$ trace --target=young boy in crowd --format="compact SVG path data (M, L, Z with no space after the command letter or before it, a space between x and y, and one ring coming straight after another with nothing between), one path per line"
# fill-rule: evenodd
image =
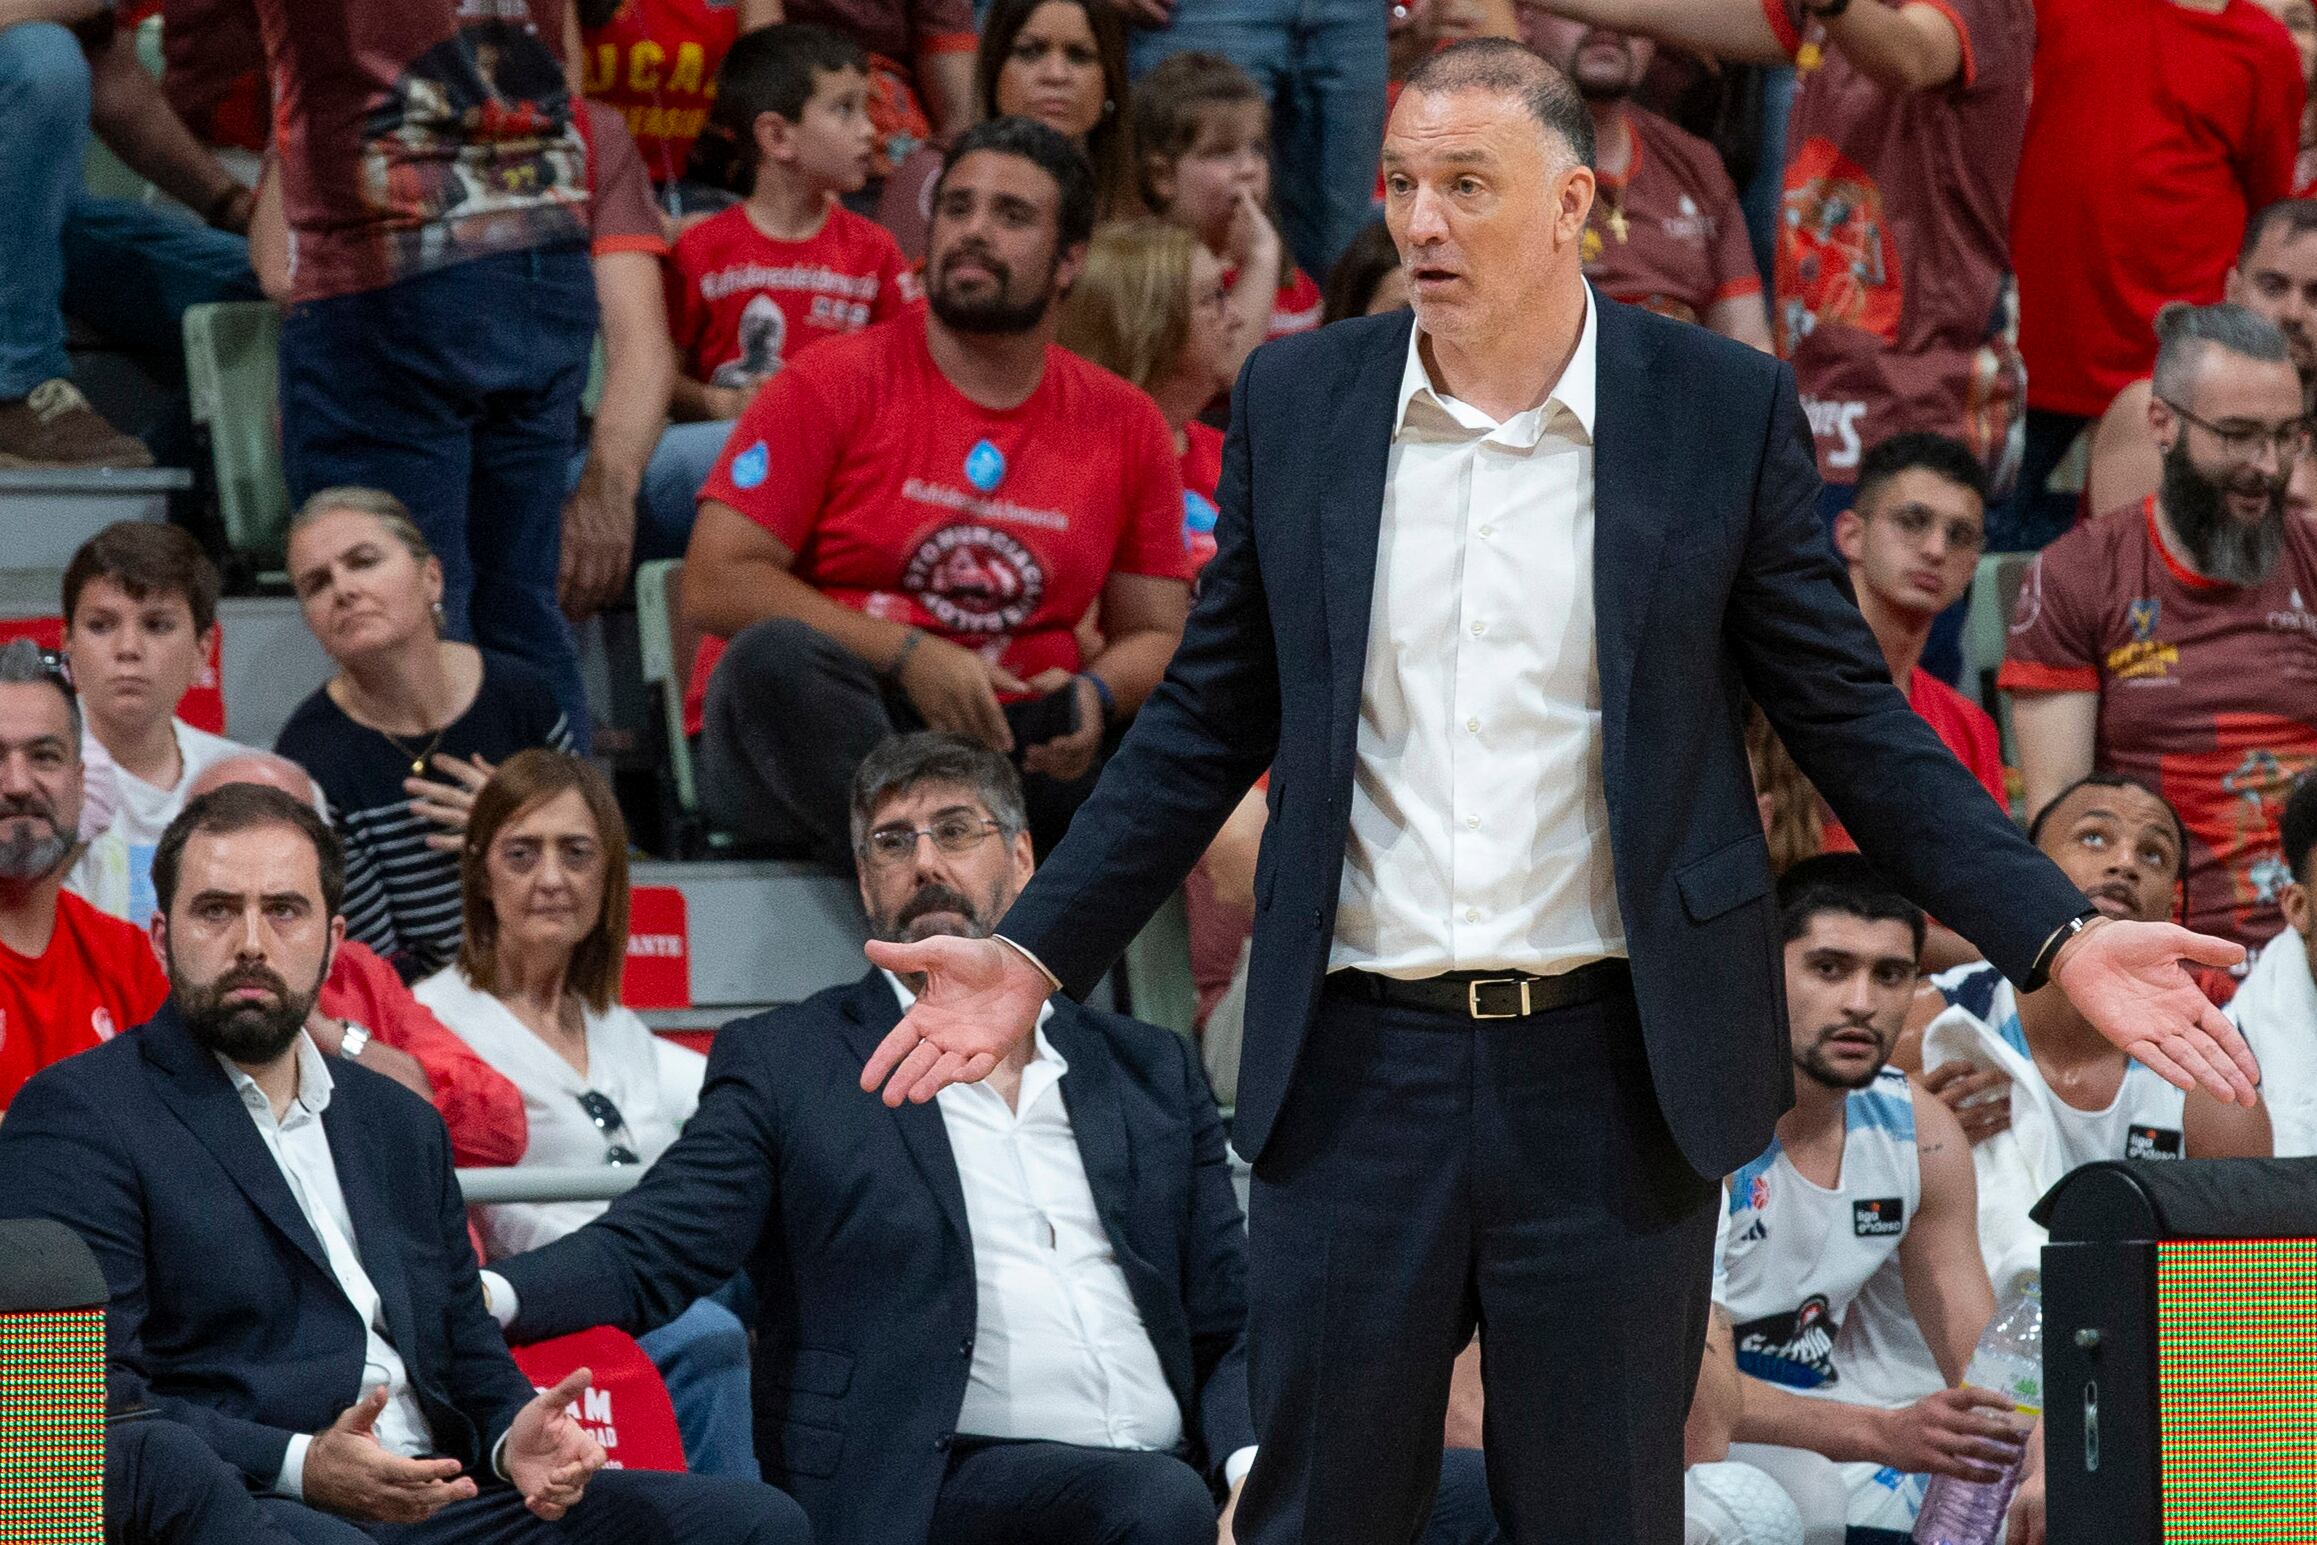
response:
M719 70L714 122L736 142L747 198L688 230L674 248L667 277L671 331L683 359L671 410L678 421L734 420L760 386L800 349L898 314L916 296L916 284L892 235L837 201L867 183L875 137L867 107L867 58L856 43L826 28L801 23L763 27L738 39Z
M1322 291L1285 251L1269 211L1271 163L1269 107L1261 87L1246 71L1218 54L1193 51L1170 55L1136 83L1134 107L1141 193L1153 213L1198 235L1211 252L1224 260L1237 336L1231 375L1248 352L1265 339L1316 328L1323 309Z
M100 909L142 927L156 911L149 870L159 835L185 804L185 791L207 767L251 749L176 718L177 705L206 668L215 634L220 577L191 534L171 525L130 521L108 526L82 546L69 563L61 586L66 648L82 709L86 800L109 817L109 827L84 851L67 878L67 887Z

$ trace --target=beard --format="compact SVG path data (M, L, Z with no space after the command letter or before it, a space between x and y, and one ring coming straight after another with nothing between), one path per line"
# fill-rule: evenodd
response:
M52 803L35 794L0 801L0 820L45 822L47 836L35 835L31 829L20 828L0 844L0 877L12 880L32 880L45 877L59 865L71 849L77 832L67 832Z
M1629 96L1637 84L1631 45L1618 37L1624 61L1613 75L1585 65L1586 55L1596 42L1604 41L1614 35L1590 30L1584 35L1563 65L1563 71L1576 87L1581 97L1589 103L1617 101Z
M886 942L914 942L941 934L984 939L990 934L1006 900L995 888L985 904L978 907L959 890L933 881L917 889L895 914L870 919L874 937ZM928 917L939 914L952 914L964 920L963 928L945 926L923 929L915 926Z
M957 333L981 336L1016 336L1031 331L1043 321L1052 303L1052 285L1056 265L1050 266L1045 283L1030 298L1014 298L1011 269L978 243L967 243L946 252L927 294L929 307L937 319ZM992 293L984 296L963 295L950 283L948 270L958 258L969 253L987 267L993 279Z
M305 994L293 993L282 977L265 966L239 966L207 983L194 983L181 976L173 962L170 967L171 987L188 1028L196 1042L240 1065L253 1066L273 1061L291 1045L311 1013L320 985L320 977ZM226 1002L227 994L245 987L261 987L274 994L271 1002Z
M2191 458L2185 433L2164 456L2159 498L2194 567L2205 578L2237 586L2258 585L2270 577L2281 553L2285 533L2286 497L2292 469L2288 466L2273 477L2247 465L2226 476L2213 476ZM2246 522L2229 512L2225 500L2231 492L2263 494L2268 506L2258 521Z
M1793 1054L1792 1060L1798 1070L1822 1086L1831 1089L1853 1091L1869 1087L1879 1076L1887 1062L1891 1046L1890 1040L1873 1026L1848 1023L1823 1029L1810 1047ZM1876 1036L1879 1052L1873 1063L1862 1072L1854 1074L1838 1070L1829 1059L1825 1049L1832 1034L1861 1030Z

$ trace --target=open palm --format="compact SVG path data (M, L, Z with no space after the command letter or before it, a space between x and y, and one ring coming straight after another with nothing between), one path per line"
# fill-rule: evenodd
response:
M1034 1029L1040 1007L1053 989L1048 980L1021 952L999 940L938 936L912 943L871 942L865 949L872 963L901 975L922 975L925 981L912 1008L873 1053L864 1070L861 1087L873 1093L881 1088L886 1105L898 1107L905 1100L924 1103L950 1083L978 1081L989 1074L1006 1051Z
M2053 980L2087 1021L2111 1042L2183 1090L2202 1086L2220 1100L2250 1106L2257 1102L2258 1062L2240 1034L2194 983L2186 963L2229 968L2244 959L2242 947L2170 924L2116 920L2089 929L2063 948L2053 968Z
M573 1371L551 1389L542 1391L520 1411L508 1432L504 1453L507 1474L535 1515L550 1522L560 1518L580 1500L589 1478L607 1462L604 1449L570 1414L570 1406L591 1383L591 1372L584 1368Z

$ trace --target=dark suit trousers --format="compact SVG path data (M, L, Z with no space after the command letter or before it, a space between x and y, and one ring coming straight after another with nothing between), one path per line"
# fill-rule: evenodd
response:
M636 1470L602 1470L590 1481L582 1502L556 1524L532 1516L514 1489L495 1484L467 1502L451 1504L420 1525L356 1524L282 1499L264 1499L267 1521L302 1545L630 1545L808 1545L810 1535L803 1512L793 1500L770 1486L739 1479Z
M105 1538L109 1545L291 1545L291 1537L275 1530L236 1469L222 1460L194 1430L159 1415L146 1415L107 1424L104 1475Z
M1283 1112L1254 1171L1250 1211L1249 1348L1259 1456L1241 1503L1237 1535L1247 1545L1410 1545L1423 1530L1438 1478L1452 1362L1477 1325L1483 1343L1487 1488L1507 1545L1672 1545L1682 1539L1682 1426L1704 1346L1717 1192L1683 1161L1656 1106L1630 994L1515 1021L1480 1021L1380 1006L1324 994Z

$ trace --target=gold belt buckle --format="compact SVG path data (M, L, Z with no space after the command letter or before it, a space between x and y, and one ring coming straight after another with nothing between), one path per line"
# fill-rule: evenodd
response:
M1496 1020L1526 1017L1532 1012L1530 993L1532 980L1528 978L1476 979L1467 985L1468 1016L1476 1020ZM1499 1011L1491 1011L1483 1008L1481 1001L1482 988L1518 988L1518 1007Z

